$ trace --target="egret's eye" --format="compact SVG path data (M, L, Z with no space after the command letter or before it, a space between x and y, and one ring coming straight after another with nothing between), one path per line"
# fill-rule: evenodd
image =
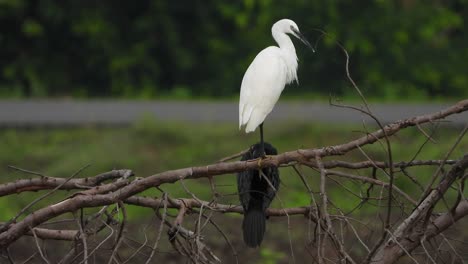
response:
M296 26L291 25L290 27L291 31L295 34L298 34L299 32L298 28L294 27Z

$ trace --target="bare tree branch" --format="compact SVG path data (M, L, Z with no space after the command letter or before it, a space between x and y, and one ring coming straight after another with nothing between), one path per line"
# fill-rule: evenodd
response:
M117 170L91 177L76 180L73 175L67 179L44 176L43 174L13 167L11 168L39 177L0 184L0 197L31 191L48 190L41 198L60 190L76 190L73 194L61 201L29 213L22 219L18 217L4 225L0 233L0 248L6 249L24 235L34 236L37 251L33 258L40 256L44 261L48 261L47 251L43 252L38 239L49 239L69 241L76 245L62 261L71 262L80 257L85 264L91 256L96 257L97 249L108 245L110 254L109 263L128 261L139 254L150 262L155 254L164 228L168 228L169 240L175 250L195 263L208 263L219 262L218 258L203 239L202 234L210 222L222 234L237 258L237 250L214 221L214 212L243 214L242 206L220 203L223 194L216 191L214 179L221 175L273 166L292 167L300 178L310 196L310 203L287 208L268 208L266 216L289 217L295 215L304 215L309 227L309 244L311 256L321 263L333 262L341 260L345 263L362 263L362 256L356 255L346 240L347 232L359 241L358 246L368 254L368 261L375 263L392 263L405 254L419 262L419 257L412 255L415 248L422 246L422 252L429 261L437 262L440 254L433 251L438 235L468 214L468 200L463 196L464 182L467 177L464 173L468 165L468 154L459 160L449 160L447 155L441 160L415 160L394 162L384 141L388 143L391 136L403 129L414 126L421 130L421 124L435 121L468 110L468 100L464 100L439 112L418 116L386 125L373 132L366 131L367 135L343 144L313 149L300 149L265 158L261 162L257 160L215 163L211 165L166 171L146 177L132 179L133 173L129 170ZM125 247L128 240L124 232L127 221L126 205L153 208L161 220L153 247L145 244L150 240L145 236L145 242L130 257L122 255L119 249ZM427 196L422 197L393 182L394 176L408 177L414 183L421 187L426 175L415 177L409 174L410 167L437 166L437 174L442 175L440 183L432 189L428 188ZM345 213L329 198L327 182L360 199L360 204ZM184 189L192 198L170 198L167 193L155 198L136 196L140 193L154 187L162 191L162 185L179 181ZM357 222L352 217L355 209L370 205L387 212L380 217L383 232L374 232L376 223ZM81 212L91 207L99 207L89 215L76 218L79 230L59 227L44 228L45 224L51 224L54 218L69 213ZM186 186L185 179L209 178L212 194L212 201L204 201ZM389 160L379 161L373 160L364 147L379 141L385 150ZM355 162L327 158L345 154L356 149L360 151L368 160ZM193 212L197 212L196 228L192 231L185 227ZM447 212L440 214L433 214L434 206L444 201ZM451 199L443 200L450 187L456 192L455 204ZM299 165L304 165L313 169L310 176L298 169ZM101 240L91 249L87 236ZM313 189L312 180L320 180L319 191ZM98 232L107 228L112 231L105 237ZM314 197L317 193L321 195L321 202L316 202ZM26 207L22 212L32 210L34 202ZM294 248L290 242L291 256L295 256ZM117 204L120 211L108 209ZM353 188L348 185L363 185L363 188ZM366 231L352 224L365 226ZM456 256L456 248L449 243ZM422 132L429 140L433 137ZM234 158L237 154L222 160ZM456 141L461 142L462 134Z
M51 177L43 176L39 178L25 179L20 179L13 182L8 183L0 185L0 197L2 196L9 195L15 193L19 193L27 191L34 191L52 189L60 185L60 190L87 189L97 186L104 182L108 180L112 180L123 177L124 173L128 170L113 170L108 172L97 175L98 176L84 178L74 179L69 179L68 181L64 178Z
M414 248L420 244L422 237L430 238L440 233L462 217L468 214L468 200L459 203L454 212L448 212L436 218L427 224L424 220L425 216L431 214L435 205L443 196L446 191L457 178L461 178L468 167L468 155L465 155L462 159L453 166L449 173L445 175L437 187L431 191L429 195L424 199L408 218L399 225L397 229L393 232L392 239L388 240L384 245L380 247L375 255L372 259L371 263L394 263L399 257L403 255L405 250L411 252Z

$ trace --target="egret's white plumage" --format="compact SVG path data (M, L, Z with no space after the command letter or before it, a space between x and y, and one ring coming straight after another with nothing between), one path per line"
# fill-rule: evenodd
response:
M311 46L301 35L295 22L288 19L281 19L272 26L272 35L279 46L270 46L260 52L255 58L246 71L242 81L240 94L239 111L239 130L244 126L247 133L255 131L256 128L263 123L266 117L272 110L279 98L286 84L297 81L297 71L298 63L295 48L291 40L287 34L291 34L300 39L309 46Z

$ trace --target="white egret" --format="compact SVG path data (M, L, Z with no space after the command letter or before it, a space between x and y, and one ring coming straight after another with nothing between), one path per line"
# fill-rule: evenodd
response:
M279 46L271 46L266 48L259 53L250 65L244 75L241 86L239 108L239 129L245 126L245 132L248 133L255 131L258 126L260 126L260 136L262 148L262 158L265 154L263 140L263 122L278 100L286 84L298 81L297 74L298 60L294 46L291 40L287 34L290 34L301 40L304 44L313 49L309 42L304 38L295 22L289 19L281 19L272 26L272 36Z

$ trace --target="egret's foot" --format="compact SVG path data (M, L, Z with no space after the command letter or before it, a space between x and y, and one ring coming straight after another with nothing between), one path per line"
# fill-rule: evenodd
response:
M258 162L257 163L259 168L261 168L261 164L263 160L268 159L274 155L267 155L263 154L262 156L258 158Z

